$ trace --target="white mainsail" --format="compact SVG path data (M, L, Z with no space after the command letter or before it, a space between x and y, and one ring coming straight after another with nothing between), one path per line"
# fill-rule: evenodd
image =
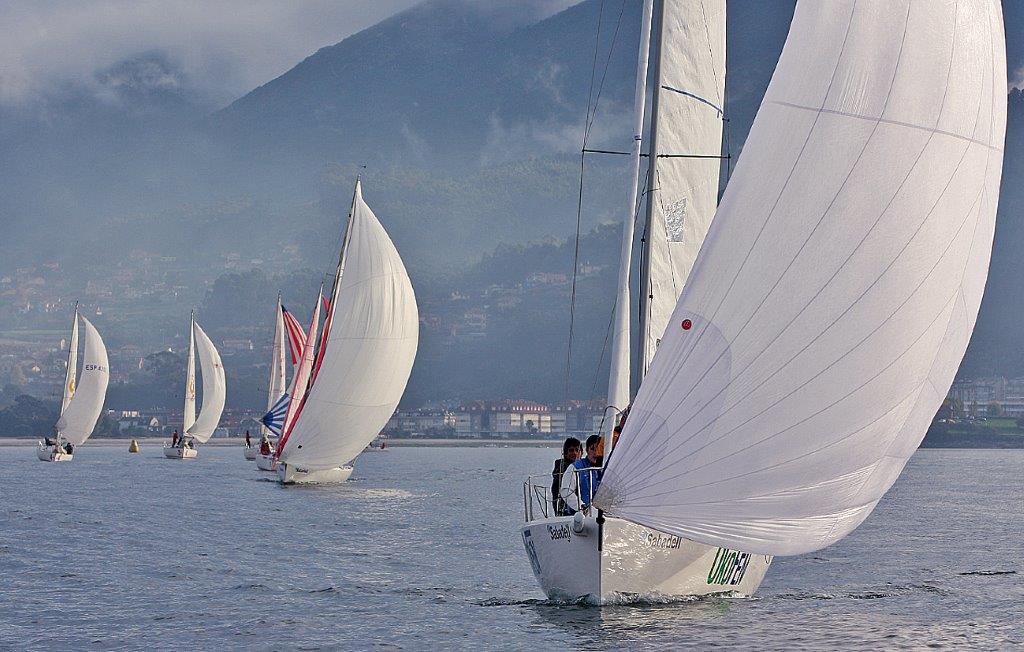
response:
M766 554L798 554L825 547L849 533L868 516L918 445L950 385L971 336L986 281L1001 175L1007 99L1005 49L1000 0L838 0L798 3L787 43L725 196L607 468L595 503L609 514L701 542Z
M77 384L77 363L79 339L79 331L78 320L79 316L77 304L76 303L74 314L72 331L69 343L69 347L65 382L63 387L63 391L61 409L61 414L67 409L75 393Z
M196 418L196 394L195 371L195 338L194 333L195 325L194 314L190 317L189 338L189 344L187 358L186 381L184 400L183 422L182 431L183 434L190 429L195 422Z
M85 326L85 344L82 369L73 397L63 411L55 427L61 439L77 446L85 442L92 433L102 411L109 380L109 364L106 348L98 332L85 317L80 317Z
M203 396L202 407L192 426L184 433L202 443L209 440L218 426L225 403L226 391L225 371L217 349L198 323L193 322L194 339L200 360L203 384Z
M277 302L276 311L275 331L272 348L272 357L267 396L267 413L271 410L284 394L286 390L286 372L284 318L280 295ZM261 434L266 435L271 433L266 425L261 425Z
M665 330L716 210L718 197L724 116L726 41L726 0L666 0L659 4L659 36L655 50L653 97L651 115L647 206L645 271L641 276L644 282L641 345L642 374L646 371Z
M394 411L404 391L416 354L418 339L418 311L412 286L404 265L395 247L377 218L363 200L360 185L357 181L347 232L330 307L330 328L319 373L279 457L283 462L311 469L331 468L350 462L380 432Z

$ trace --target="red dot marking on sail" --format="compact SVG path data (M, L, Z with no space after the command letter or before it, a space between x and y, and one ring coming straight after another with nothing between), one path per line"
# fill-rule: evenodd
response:
M683 330L690 330L692 326L692 321L689 319L684 319L681 325Z

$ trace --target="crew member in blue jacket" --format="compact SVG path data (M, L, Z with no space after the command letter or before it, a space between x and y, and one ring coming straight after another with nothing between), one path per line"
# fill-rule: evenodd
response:
M599 458L598 451L603 437L595 434L590 436L586 441L586 456L576 461L574 465L577 470L579 496L583 507L589 506L594 496L597 492L603 471L600 467L601 460Z

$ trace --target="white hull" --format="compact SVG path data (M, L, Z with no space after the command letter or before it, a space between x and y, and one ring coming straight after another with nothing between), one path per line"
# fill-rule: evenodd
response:
M53 462L71 461L73 458L73 453L68 453L64 451L54 451L55 446L47 446L41 442L37 445L37 457L40 461Z
M173 459L192 459L197 457L198 453L197 449L185 447L175 447L165 444L163 450L165 457Z
M771 562L771 557L740 552L694 542L615 518L607 518L600 530L595 518L588 517L575 524L572 516L540 519L522 526L523 542L536 578L548 598L559 600L585 600L601 603L638 599L674 599L718 594L752 596L761 583Z
M244 448L244 458L247 460L252 461L256 459L258 450L254 447L250 446Z
M269 454L270 455L257 454L255 458L257 467L260 471L273 472L277 469L277 462L273 453Z
M287 463L279 462L277 466L278 477L281 483L286 485L295 484L331 484L342 483L348 480L353 471L353 466L344 466L325 469L310 470L300 469Z

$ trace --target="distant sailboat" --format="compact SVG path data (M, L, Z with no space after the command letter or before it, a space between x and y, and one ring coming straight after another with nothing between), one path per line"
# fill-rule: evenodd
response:
M164 445L164 453L167 458L182 459L195 458L198 453L194 442L205 443L210 439L217 428L224 407L226 394L226 384L224 368L219 354L213 343L195 320L193 315L190 321L190 336L187 362L185 400L182 434L178 442ZM198 349L203 381L203 403L197 418L196 413L195 356Z
M109 380L109 366L106 348L97 330L84 316L80 316L76 307L71 335L60 417L54 427L55 433L54 439L38 442L37 457L43 461L70 461L76 448L86 441L93 431L101 413ZM78 322L80 318L85 328L85 344L81 376L77 374L78 342L79 338Z
M950 385L970 338L986 281L1000 183L1006 112L1006 63L1000 2L799 1L786 46L718 211L664 330L656 330L653 355L642 328L645 373L617 446L606 433L604 474L592 505L568 517L530 514L521 534L536 577L548 596L609 599L617 595L692 595L727 592L749 595L758 587L773 556L807 553L841 540L867 518L919 444ZM617 332L614 369L609 401L620 410L628 404L629 339ZM688 46L688 40L669 43L666 29L698 3L662 0L662 50ZM628 284L620 285L617 309L628 314ZM643 116L643 65L638 72L638 115ZM657 77L661 93L689 89ZM705 20L699 12L688 20L702 34ZM657 143L663 125L656 105ZM645 1L645 30L653 3ZM689 92L683 95L702 102L710 98Z
M308 332L303 333L297 321L290 313L282 312L287 319L290 339L297 340L297 362L290 391L282 394L264 416L263 423L268 432L257 457L257 465L260 470L272 472L277 470L277 450L284 434L290 427L296 415L313 370L313 357L320 317L320 306L322 299L322 287L320 288Z
M380 433L400 401L415 359L418 340L418 312L412 285L400 256L380 222L362 198L361 184L357 181L334 283L329 299L323 302L327 309L318 352L313 354L316 335L312 325L305 342L304 362L313 362L308 387L301 383L294 390L301 400L296 403L295 417L287 426L278 449L277 471L282 484L342 482L353 472L349 463Z
M270 412L278 401L286 393L286 369L285 328L283 308L279 294L275 314L275 330L272 348L272 355L268 385L266 410ZM260 444L254 446L247 442L244 450L245 460L256 460L259 448L265 438L269 440L271 432L266 424L262 424L260 430Z

